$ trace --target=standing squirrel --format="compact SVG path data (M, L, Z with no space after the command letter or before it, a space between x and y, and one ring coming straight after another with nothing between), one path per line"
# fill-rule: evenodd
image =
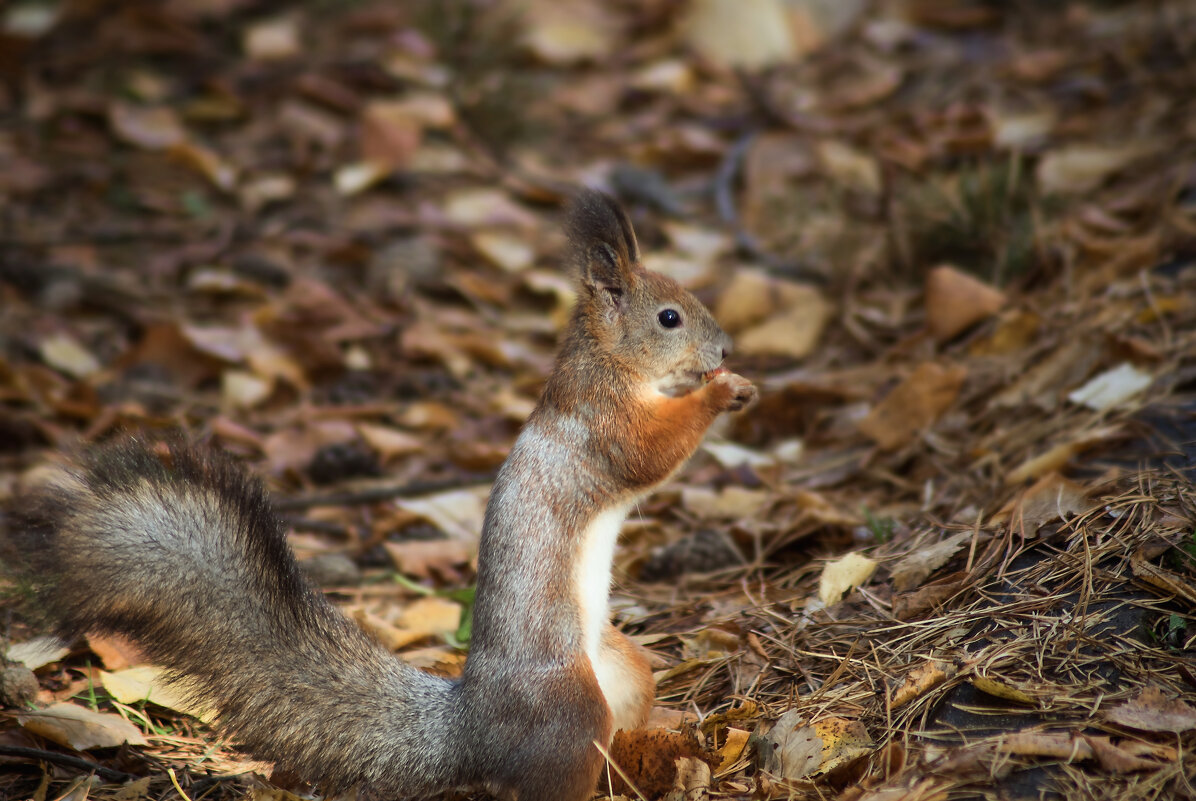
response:
M648 663L629 640L609 623L608 598L613 548L629 508L683 465L719 413L741 409L757 396L753 384L721 366L731 342L700 302L671 279L643 269L629 218L614 200L589 190L573 200L567 224L579 298L553 370L493 487L481 534L472 641L463 674L457 681L429 675L394 657L340 613L304 579L262 487L226 460L175 447L166 463L135 442L99 448L81 468L27 498L8 523L7 544L36 588L35 604L66 635L100 631L127 636L186 686L251 753L336 792L358 785L372 796L407 797L461 787L484 788L502 798L523 801L583 801L593 794L613 732L644 723L655 691Z

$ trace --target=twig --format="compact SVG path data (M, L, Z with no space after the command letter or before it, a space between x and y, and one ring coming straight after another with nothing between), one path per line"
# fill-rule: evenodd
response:
M828 282L825 275L801 263L786 259L771 253L764 249L753 235L746 230L740 221L734 198L734 187L747 152L756 136L754 131L743 135L729 148L719 166L713 181L713 190L716 209L723 223L731 227L734 233L736 247L745 255L763 264L774 271L819 285L824 285Z
M44 761L96 774L106 781L115 782L125 782L137 779L135 775L102 766L79 757L36 748L16 746L0 745L0 755L25 758Z
M470 474L459 478L410 482L406 484L371 487L362 490L334 492L287 498L279 498L274 501L274 509L279 512L306 509L315 506L343 506L375 503L401 497L409 497L493 483L495 476L492 472L483 474Z

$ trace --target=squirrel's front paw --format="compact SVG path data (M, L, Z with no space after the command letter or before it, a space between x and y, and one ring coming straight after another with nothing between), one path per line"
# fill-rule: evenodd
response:
M747 379L737 374L727 372L716 375L709 384L708 390L716 400L716 404L720 411L739 411L755 400L758 395L757 388Z

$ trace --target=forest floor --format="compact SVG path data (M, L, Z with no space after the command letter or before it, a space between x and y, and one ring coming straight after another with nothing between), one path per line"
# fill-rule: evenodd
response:
M632 514L616 556L615 622L652 652L658 685L653 728L616 739L612 755L630 777L605 793L643 799L1196 799L1196 93L1196 8L1190 2L792 2L781 29L760 2L722 19L715 0L526 0L522 18L505 2L65 1L6 4L0 19L0 500L12 504L46 466L125 431L186 435L232 455L267 481L308 571L348 614L415 665L452 675L463 664L476 543L488 484L536 399L572 296L561 262L560 204L578 183L607 187L629 207L648 267L671 274L708 302L737 344L730 366L759 383L761 401L716 430L683 471ZM12 609L0 608L9 658L36 669L38 689L0 702L0 798L282 798L302 792L185 712L126 647L98 638L64 647L40 638Z

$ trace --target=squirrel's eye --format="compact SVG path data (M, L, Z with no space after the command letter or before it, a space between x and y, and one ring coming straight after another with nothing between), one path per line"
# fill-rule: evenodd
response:
M674 328L681 324L681 316L675 309L664 309L658 313L658 319L661 325L666 328Z

